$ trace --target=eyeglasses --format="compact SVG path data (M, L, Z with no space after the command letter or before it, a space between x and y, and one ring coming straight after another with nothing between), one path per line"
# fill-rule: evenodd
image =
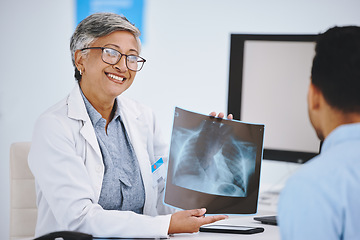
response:
M101 49L102 51L102 58L103 62L108 63L106 64L114 65L118 63L122 57L123 56L127 57L126 58L126 65L129 70L136 71L140 71L146 61L145 59L139 56L133 55L129 55L123 54L116 50L111 48L99 47L87 47L89 48L85 48L81 49L81 51L91 49Z

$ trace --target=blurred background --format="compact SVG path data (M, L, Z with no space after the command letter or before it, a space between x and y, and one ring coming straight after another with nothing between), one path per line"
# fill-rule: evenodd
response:
M148 60L142 71L138 73L133 86L124 94L152 107L157 115L162 127L165 139L170 141L173 114L175 106L206 114L212 111L226 111L227 105L230 40L230 33L265 34L318 34L335 25L360 25L360 1L356 0L314 0L256 0L143 0L143 16L141 28L144 34L141 56ZM38 116L46 109L66 96L75 84L69 48L69 41L76 24L76 0L14 0L10 1L0 0L0 142L0 190L1 194L0 205L0 239L9 239L9 148L11 143L21 141L30 141L34 124ZM262 184L275 185L281 183L298 168L297 164L285 163L264 160L262 168ZM133 1L127 0L128 5Z

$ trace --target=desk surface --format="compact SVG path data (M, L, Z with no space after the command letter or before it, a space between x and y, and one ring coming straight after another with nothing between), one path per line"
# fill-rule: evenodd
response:
M201 232L193 234L176 234L170 237L170 239L175 240L189 240L222 239L237 239L268 240L280 240L280 236L279 227L273 225L263 224L252 219L256 216L271 216L276 215L277 209L277 203L279 192L275 191L276 192L265 192L260 194L259 198L258 213L255 215L248 216L230 215L228 219L217 222L213 224L236 225L255 227L260 227L264 228L264 232L260 233L252 234L235 234L213 233Z
M216 233L200 232L192 234L174 234L169 237L170 240L204 240L223 239L228 240L235 239L240 240L238 239L265 240L280 240L280 235L278 226L263 224L252 219L256 216L266 216L275 215L274 211L264 211L259 210L259 213L255 215L247 216L230 215L228 219L216 222L215 224L234 225L256 227L260 227L264 228L264 232L253 234L234 234ZM23 238L20 240L29 240L29 238ZM109 238L103 238L103 240L107 240Z
M259 239L264 240L280 240L280 235L278 226L263 224L252 219L255 217L253 214L252 216L230 216L229 219L223 220L216 223L216 224L233 225L238 225L256 227L262 227L265 229L263 233L249 234L235 234L213 233L201 232L193 234L176 234L170 237L170 239L175 240L179 239L184 240L191 240L214 239L250 239L255 240ZM264 212L259 212L256 216L268 216L276 214L273 212L262 211Z
M228 240L237 239L237 240L241 239L262 240L280 240L280 235L278 226L263 224L257 221L253 220L255 215L250 216L230 216L229 219L224 220L216 222L216 224L232 225L236 225L256 227L263 227L265 232L253 234L232 234L216 233L200 232L192 234L174 234L169 237L170 240L211 240L215 239ZM274 215L274 212L262 211L264 212L259 212L256 216L267 216ZM105 238L103 240L111 240Z

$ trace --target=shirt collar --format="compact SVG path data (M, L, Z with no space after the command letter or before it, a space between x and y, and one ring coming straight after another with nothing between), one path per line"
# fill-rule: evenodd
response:
M324 141L322 148L322 152L325 151L333 146L345 141L352 141L356 139L359 140L360 138L360 123L354 123L350 124L344 124L339 126L332 131L327 137Z
M98 122L102 119L102 118L101 114L95 109L85 96L80 87L80 91L85 104L85 106L91 121L94 127ZM115 119L119 118L119 120L121 120L120 115L120 108L116 98L114 103L115 105L115 113L113 119Z

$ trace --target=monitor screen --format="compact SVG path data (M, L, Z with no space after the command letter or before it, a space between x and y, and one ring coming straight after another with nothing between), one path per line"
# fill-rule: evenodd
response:
M307 104L307 93L310 82L311 66L315 51L315 45L316 35L259 35L231 34L231 41L229 83L228 112L233 114L234 118L246 122L265 124L264 149L263 159L276 160L303 163L318 154L320 143L308 117Z

